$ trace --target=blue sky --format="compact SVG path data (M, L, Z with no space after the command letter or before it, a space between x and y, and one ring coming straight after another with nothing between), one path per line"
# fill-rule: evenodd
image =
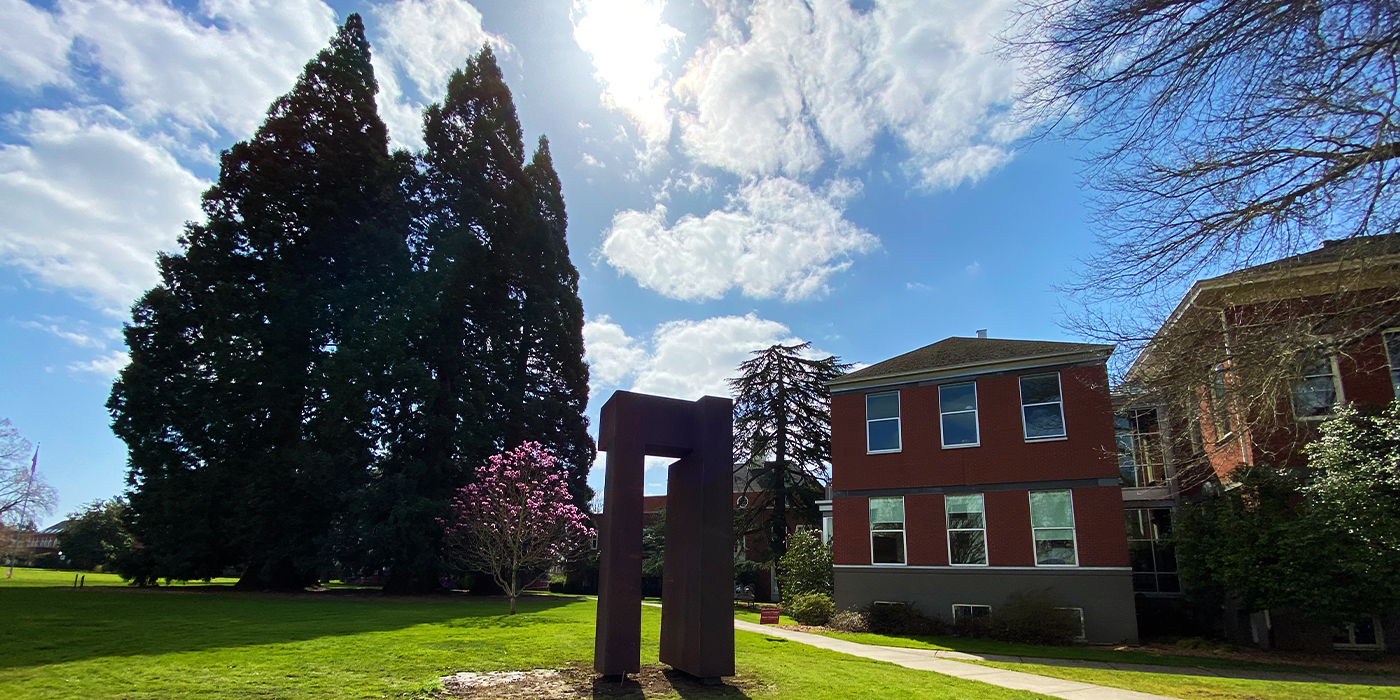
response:
M992 55L1009 1L685 0L403 0L385 3L227 0L172 4L126 0L0 1L0 181L0 410L30 441L42 443L41 470L60 493L61 505L46 523L90 500L124 490L125 448L110 432L104 401L125 358L119 330L132 300L155 281L155 251L175 249L182 222L198 216L198 195L216 175L217 152L248 135L349 11L365 15L381 87L381 111L398 146L417 147L418 114L442 92L447 74L485 41L496 47L528 138L549 135L570 216L569 240L589 323L584 334L593 371L591 417L613 389L630 389L690 398L719 393L747 353L775 342L805 340L848 361L872 363L949 336L989 329L993 337L1063 339L1061 297L1053 291L1094 248L1072 146L1058 141L1020 142L1026 125L1014 119L1018 68ZM664 470L649 471L648 493L664 492Z

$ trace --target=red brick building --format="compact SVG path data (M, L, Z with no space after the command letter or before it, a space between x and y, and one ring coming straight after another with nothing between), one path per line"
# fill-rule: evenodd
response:
M1081 616L1087 641L1105 643L1136 642L1137 634L1111 401L1105 364L1113 346L978 338L950 338L849 374L832 383L832 522L837 608L846 609L883 601L906 601L946 620L989 614L1014 593L1045 592Z

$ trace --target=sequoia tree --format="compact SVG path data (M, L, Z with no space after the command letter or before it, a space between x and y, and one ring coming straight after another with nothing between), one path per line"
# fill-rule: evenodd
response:
M115 431L129 446L131 494L128 520L149 565L136 579L210 577L230 566L246 567L239 586L291 588L312 584L331 562L330 536L350 496L365 479L380 444L378 417L393 388L384 382L381 324L394 307L409 264L402 188L408 159L389 154L387 131L375 108L377 87L361 18L351 14L326 49L310 62L291 91L274 102L256 135L222 153L218 182L203 195L204 224L188 224L179 252L159 257L160 283L137 302L125 334L132 360L114 386L109 405Z
M833 356L814 360L803 355L811 348L809 342L790 346L777 345L752 353L756 356L740 365L741 376L728 381L735 394L735 461L745 481L744 491L762 491L764 496L750 507L747 531L766 527L769 546L776 560L787 552L786 540L789 510L797 510L813 517L829 473L831 442L829 381L843 375L850 366Z

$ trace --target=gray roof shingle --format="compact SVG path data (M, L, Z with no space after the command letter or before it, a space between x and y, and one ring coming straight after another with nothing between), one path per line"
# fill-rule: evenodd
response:
M836 381L843 383L853 380L867 380L889 375L895 375L953 367L1054 356L1076 353L1101 352L1107 356L1115 346L1109 345L1045 341L951 337L845 375Z

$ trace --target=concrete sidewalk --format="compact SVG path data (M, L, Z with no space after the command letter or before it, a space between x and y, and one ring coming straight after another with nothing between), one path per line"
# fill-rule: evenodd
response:
M963 679L981 682L1005 688L1028 691L1069 700L1176 700L1168 697L976 665L953 660L945 652L866 645L819 635L783 629L735 620L736 629L789 640L850 655L893 663L908 668L931 671Z

